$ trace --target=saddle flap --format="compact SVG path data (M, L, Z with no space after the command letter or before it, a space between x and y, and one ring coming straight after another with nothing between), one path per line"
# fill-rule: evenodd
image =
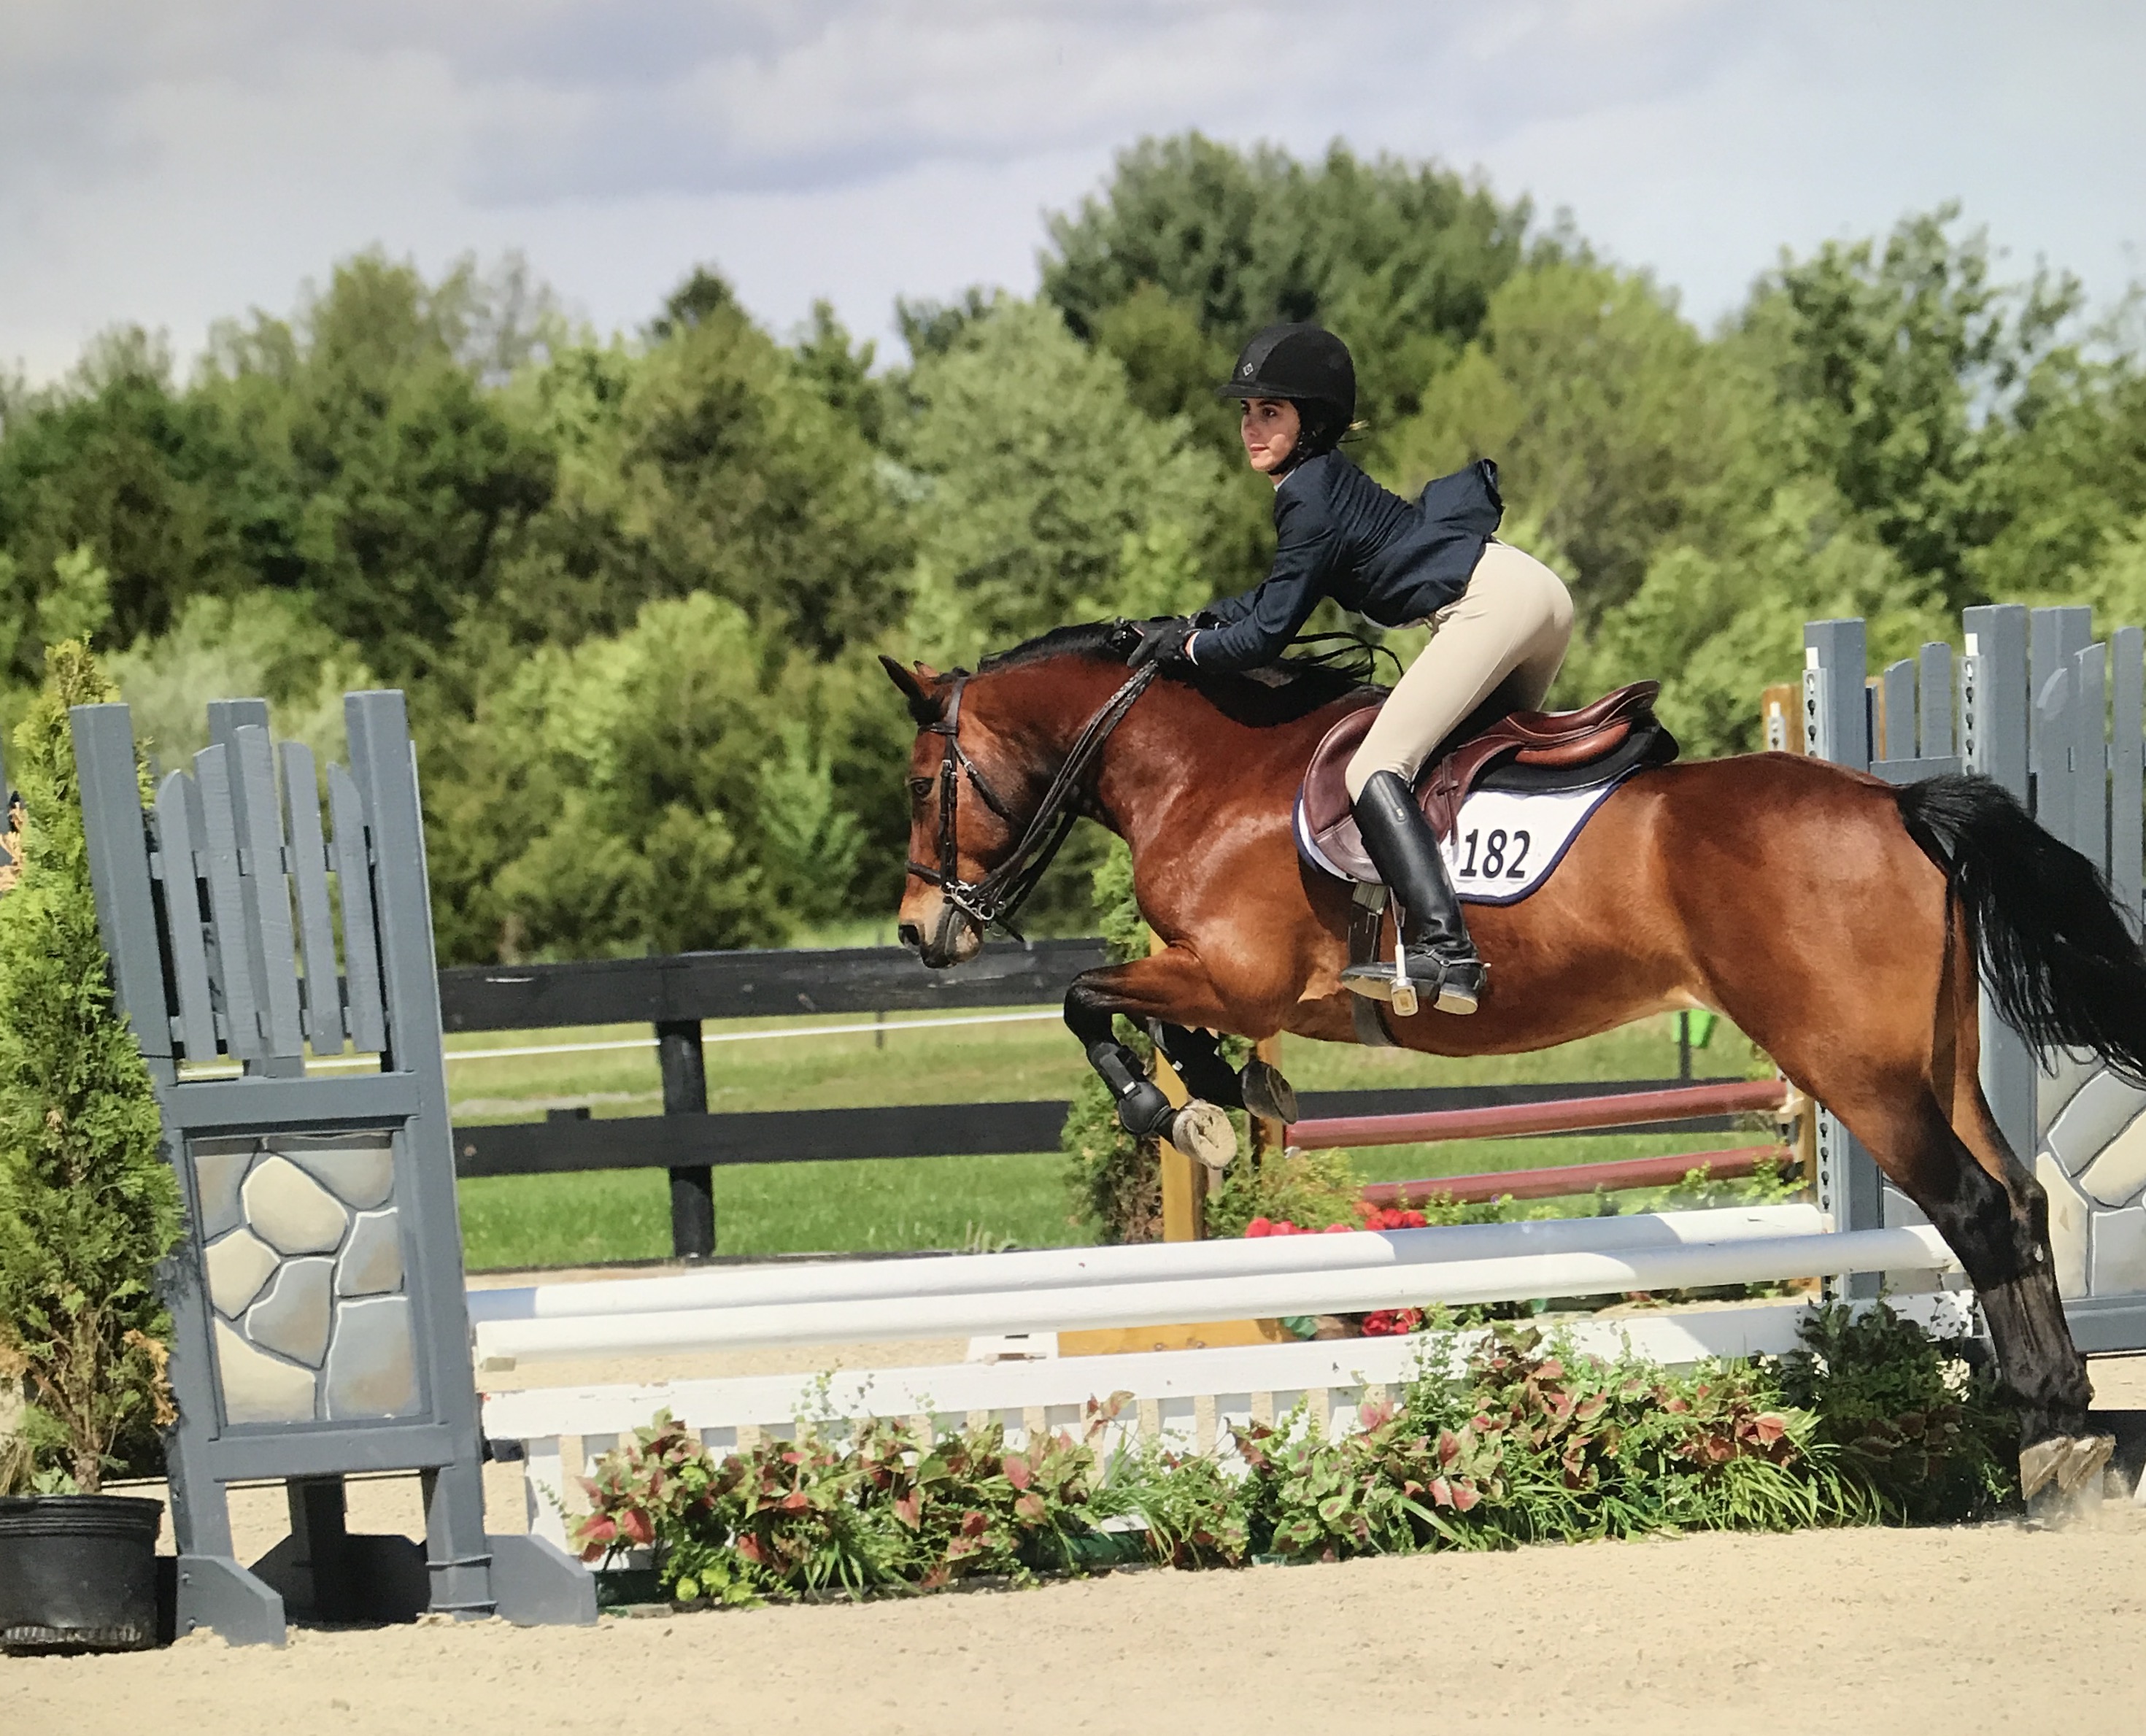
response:
M1507 762L1575 773L1571 786L1585 786L1588 768L1600 766L1605 777L1624 775L1629 756L1620 753L1638 731L1668 740L1652 716L1659 683L1650 680L1619 687L1575 711L1513 712L1495 720L1472 735L1443 743L1416 778L1415 794L1427 819L1441 838L1449 834L1463 799L1495 766ZM1348 713L1332 726L1315 750L1300 785L1297 819L1302 835L1327 861L1354 878L1375 881L1377 875L1359 837L1345 781L1345 768L1372 725L1380 706L1371 702Z

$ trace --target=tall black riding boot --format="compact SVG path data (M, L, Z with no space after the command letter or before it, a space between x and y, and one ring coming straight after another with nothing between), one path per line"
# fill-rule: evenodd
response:
M1459 900L1448 876L1435 836L1403 779L1390 771L1375 772L1352 806L1365 845L1382 878L1402 906L1401 946L1405 954L1406 986L1392 960L1350 965L1341 979L1351 991L1376 1000L1403 1002L1434 995L1439 1010L1459 1015L1475 1012L1482 991L1485 969L1468 935ZM1412 1009L1403 1004L1396 1008L1405 1015Z

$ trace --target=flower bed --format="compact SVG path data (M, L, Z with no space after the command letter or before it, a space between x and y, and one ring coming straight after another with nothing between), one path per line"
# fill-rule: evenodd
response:
M906 1421L876 1419L841 1439L811 1429L716 1459L666 1415L600 1461L572 1540L591 1563L646 1549L659 1583L677 1600L736 1604L806 1597L911 1593L1141 1564L1214 1567L1666 1532L1977 1518L2011 1500L2012 1415L1959 1352L1881 1307L1857 1318L1838 1308L1815 1314L1796 1355L1677 1371L1571 1354L1532 1328L1501 1327L1471 1356L1459 1381L1422 1375L1361 1414L1360 1430L1330 1438L1296 1414L1235 1431L1231 1459L1176 1453L1152 1442L1103 1449L1103 1430L1124 1400L1090 1405L1085 1424L1010 1451L996 1425L924 1443ZM1423 1366L1450 1366L1434 1332Z

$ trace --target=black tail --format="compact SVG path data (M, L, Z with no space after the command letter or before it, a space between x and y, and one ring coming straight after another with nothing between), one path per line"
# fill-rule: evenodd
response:
M2094 1050L2119 1072L2146 1084L2146 954L2094 863L2040 828L2012 794L1984 777L1948 775L1902 787L1896 793L1904 823L1921 848L1946 871L1975 939L1980 978L2007 1022L2038 1047Z

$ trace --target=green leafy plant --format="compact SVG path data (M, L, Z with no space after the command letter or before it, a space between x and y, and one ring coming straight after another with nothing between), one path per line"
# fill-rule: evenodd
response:
M996 1425L953 1433L927 1445L903 1422L879 1419L841 1431L824 1421L716 1461L666 1415L599 1464L572 1537L589 1560L646 1547L674 1596L724 1602L938 1589L970 1578L1083 1572L1139 1557L1186 1569L1642 1535L1689 1529L1785 1529L1793 1526L1973 1517L2008 1497L1996 1466L2009 1419L1949 1347L1883 1309L1857 1318L1835 1309L1811 1322L1809 1349L1785 1360L1719 1361L1673 1373L1633 1358L1595 1358L1530 1326L1457 1329L1444 1316L1425 1336L1418 1371L1392 1399L1365 1403L1353 1429L1329 1434L1300 1405L1273 1422L1236 1427L1229 1458L1114 1440L1126 1396L1089 1404L1080 1425L1011 1449Z
M1362 1185L1346 1151L1325 1150L1295 1150L1268 1155L1260 1164L1234 1163L1209 1193L1206 1228L1210 1237L1242 1236L1258 1219L1318 1230L1339 1222L1351 1229L1360 1227Z
M1919 1522L1972 1518L1987 1514L2016 1494L2017 1418L1994 1380L1974 1368L1961 1344L1937 1339L1882 1302L1859 1314L1840 1303L1816 1309L1804 1329L1804 1348L1783 1360L1782 1389L1815 1414L1818 1436L1837 1449L1841 1466L1889 1516Z
M42 1469L60 1473L81 1491L95 1493L122 1441L172 1416L163 1369L167 1319L152 1287L155 1266L178 1240L182 1220L175 1179L162 1156L160 1120L148 1077L131 1032L114 1006L88 870L67 714L70 706L107 701L114 694L83 646L69 641L49 652L47 686L14 736L13 774L27 804L22 877L0 904L0 1372L26 1381L30 1400L22 1427Z

